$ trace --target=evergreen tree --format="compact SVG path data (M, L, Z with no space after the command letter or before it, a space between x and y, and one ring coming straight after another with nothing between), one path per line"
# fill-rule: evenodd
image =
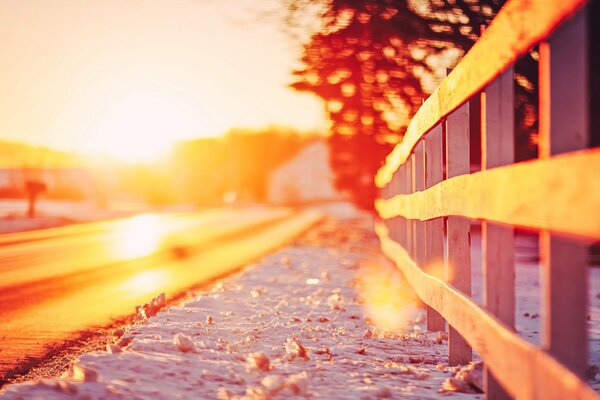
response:
M294 72L296 80L291 86L298 90L313 93L324 99L332 127L329 139L331 164L336 176L336 188L351 191L356 203L366 208L371 208L376 194L373 185L373 177L394 145L400 141L411 117L443 76L447 67L456 62L475 42L480 35L483 27L489 24L504 2L503 0L342 0L289 0L287 21L293 25L296 15L306 8L320 4L323 8L323 28L314 34L304 48L301 68ZM536 85L531 73L517 74L520 89L517 93L517 121L529 124L524 135L526 152L531 152L530 136L536 129L532 117L535 93L530 89ZM535 63L529 58L526 71L535 71ZM518 135L517 142L523 142L523 135ZM517 155L518 160L528 155Z

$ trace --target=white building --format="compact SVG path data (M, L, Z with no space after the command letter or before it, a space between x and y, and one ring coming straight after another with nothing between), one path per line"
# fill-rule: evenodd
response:
M302 149L298 154L274 171L269 178L267 199L270 203L279 204L300 204L324 201L342 201L348 199L345 195L337 191L333 185L333 174L329 165L329 150L324 140L318 140Z

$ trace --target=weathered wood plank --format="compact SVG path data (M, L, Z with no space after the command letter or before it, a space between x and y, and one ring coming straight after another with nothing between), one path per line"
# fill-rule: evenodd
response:
M587 248L586 244L554 236L545 231L540 234L540 256L544 281L542 303L546 311L543 326L543 346L559 360L582 378L586 378L588 361L588 347L586 317L587 313Z
M589 98L588 46L586 13L582 12L557 30L549 40L540 45L540 54L539 71L540 75L539 148L541 158L548 158L554 155L587 148L590 141L589 123L590 119Z
M481 122L482 170L489 169L514 163L515 142L514 133L514 72L512 67L510 67L488 86L481 95L481 110L482 118Z
M406 180L405 181L405 191L407 197L414 193L412 179L413 173L412 173L414 154L407 160L405 171ZM406 248L413 257L414 255L413 251L414 247L414 221L404 215L401 215L407 218L406 233Z
M446 240L447 256L445 262L447 281L454 287L466 295L471 296L471 273L470 234L470 222L465 218L449 216L446 222ZM470 107L468 102L448 116L446 127L446 174L448 178L460 175L469 174L470 168ZM472 360L472 349L464 339L453 327L449 325L448 352L448 360L450 365L463 365Z
M423 222L425 230L424 244L426 248L424 265L427 272L443 280L444 276L443 264L444 258L444 222L442 218L432 220ZM430 187L442 181L443 179L443 148L442 126L438 125L434 129L424 140L425 174L425 188ZM445 321L441 315L435 310L427 308L427 326L429 331L445 331Z
M385 198L393 197L393 195L401 193L399 189L399 171L396 171L392 180L386 187ZM390 232L390 237L395 240L399 242L400 224L400 216L386 221L386 223Z
M421 142L416 146L414 154L413 173L413 191L415 192L425 190L425 161L423 143ZM425 262L426 249L425 244L425 231L423 221L414 221L415 226L414 231L414 240L413 244L414 248L414 257L422 266Z
M413 191L421 191L425 189L426 167L425 147L424 142L420 142L415 148L413 155L414 159L413 168ZM426 232L425 221L412 221L414 228L414 238L413 242L414 254L415 259L418 260L421 265L425 265L427 260L427 251ZM426 307L427 330L434 331L440 330L440 319L443 325L443 320L435 310L430 307Z
M532 47L543 40L564 21L573 15L585 4L585 0L549 0L541 1L511 0L506 3L482 36L457 66L426 101L411 121L404 138L387 157L386 164L378 172L375 180L378 187L382 187L389 182L394 171L406 161L417 142L434 126L492 81Z
M453 113L448 116L446 124L446 168L447 178L449 178L470 173L470 130L471 126L470 121L470 107L468 102L459 108Z
M447 279L448 283L466 295L471 296L471 273L470 234L470 223L467 219L459 217L448 217L446 222L447 230L447 257L446 261ZM472 360L472 351L471 347L453 326L449 326L448 349L448 359L449 365L464 365Z
M516 300L515 289L514 244L514 231L512 227L501 226L483 220L482 225L483 300L485 308L503 322L507 328L514 329L515 323ZM488 400L510 399L506 388L499 385L497 376L486 365L484 371L484 391Z
M509 327L514 328L516 303L515 286L514 241L514 231L512 227L499 226L491 222L482 221L482 238L483 300L485 308L496 316ZM514 163L514 76L513 68L509 67L489 85L481 95L481 119L482 171ZM506 400L511 398L486 365L484 372L484 389L487 400Z
M399 224L398 241L403 247L407 247L407 221L404 217L400 217ZM406 188L406 165L404 165L399 168L398 173L398 186L399 194L403 194L407 193Z
M590 126L587 19L586 13L582 12L562 26L544 43L540 45L540 158L546 158L563 153L587 148L590 142ZM586 377L588 355L586 318L587 312L587 244L556 236L546 230L540 233L540 252L545 280L543 302L545 308L544 333L544 345L553 355L581 377ZM582 190L577 194L583 197L587 196L587 192ZM595 185L589 180L588 185Z
M515 335L512 330L495 317L479 307L466 296L442 281L423 272L400 245L390 239L383 224L376 223L376 232L380 239L382 251L394 262L423 301L440 312L448 322L458 330L474 348L498 378L500 382L508 388L511 395L521 400L549 400L578 399L600 400L600 396L575 374L549 354Z
M597 182L600 169L600 148L595 148L556 156L549 159L534 160L466 175L456 176L422 192L409 195L398 195L386 201L380 200L375 203L381 217L385 219L397 215L413 219L427 220L444 216L462 216L474 219L482 219L536 229L547 229L551 231L591 238L600 238L600 185L590 185L589 182ZM534 181L536 190L531 190Z

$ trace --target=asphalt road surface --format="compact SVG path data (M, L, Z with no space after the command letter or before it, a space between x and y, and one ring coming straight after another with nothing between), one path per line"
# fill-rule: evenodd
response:
M14 234L0 235L0 381L31 359L43 358L53 346L72 338L84 331L107 325L116 319L132 314L136 305L144 304L162 292L166 292L168 298L192 286L225 274L279 247L319 220L321 216L313 212L294 212L288 209L258 208L241 209L218 209L196 214L176 214L170 215L146 214L120 220L76 225L46 230Z

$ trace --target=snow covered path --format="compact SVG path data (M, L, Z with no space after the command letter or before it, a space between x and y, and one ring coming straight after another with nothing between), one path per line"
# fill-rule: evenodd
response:
M193 300L158 313L141 324L118 331L107 347L107 352L85 354L68 375L62 378L7 386L0 393L2 399L73 399L225 399L242 398L252 399L302 397L329 399L360 399L379 398L432 399L449 396L455 399L480 399L482 395L459 393L438 393L451 372L446 366L446 335L423 332L422 319L398 271L382 257L367 217L338 222L331 220L314 229L291 246L267 257L256 264L197 293Z

